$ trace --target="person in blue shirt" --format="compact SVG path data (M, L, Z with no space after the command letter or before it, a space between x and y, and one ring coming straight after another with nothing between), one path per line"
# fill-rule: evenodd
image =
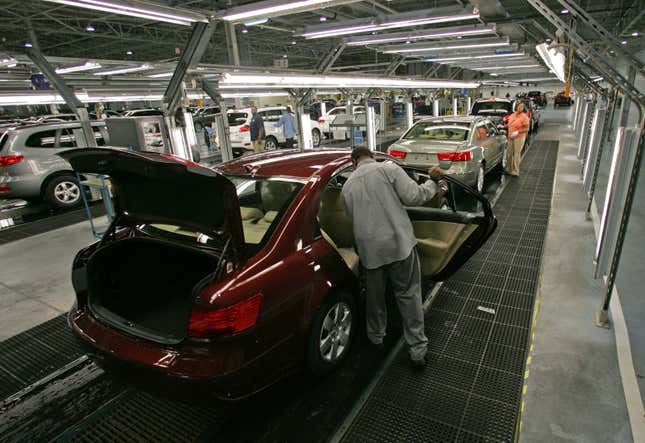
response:
M287 149L293 148L296 134L296 120L294 115L290 106L287 106L286 113L281 116L279 120L276 124L276 128L282 127L286 142L285 141L285 145Z

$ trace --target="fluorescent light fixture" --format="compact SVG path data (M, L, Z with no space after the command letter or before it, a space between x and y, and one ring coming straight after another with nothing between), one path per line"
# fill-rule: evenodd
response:
M476 82L455 81L449 80L417 80L383 77L375 77L320 75L301 75L246 73L225 73L220 76L219 87L223 89L229 88L246 89L298 88L311 88L315 89L334 88L382 88L403 89L468 88L476 88L480 84Z
M495 73L490 73L490 75L495 77L499 75Z
M376 18L345 20L347 21L337 22L332 26L324 25L310 26L305 28L299 35L308 39L312 39L371 32L408 27L442 23L465 20L479 19L479 13L470 7L466 8L457 8L450 7L448 8L434 9L415 11L409 13L399 14L392 14Z
M31 48L33 47L33 44L30 42L25 42L24 45L24 47Z
M144 65L113 69L104 71L95 72L92 74L97 75L113 75L130 73L142 71L151 69L151 66L147 64L142 64Z
M561 14L568 14L570 11L567 9L562 9L561 12Z
M12 56L5 55L1 57L0 58L0 67L11 67L17 65L17 60Z
M635 37L639 36L641 34L637 31L634 31L631 35Z
M396 42L403 42L420 40L437 39L451 37L479 35L495 33L496 29L494 24L483 26L464 26L441 28L422 31L384 34L375 36L352 37L345 39L345 44L349 46L355 46Z
M12 68L17 66L17 63L14 63L7 65L8 68Z
M623 45L626 45L628 42L625 40L621 41L622 46Z
M538 53L545 63L549 69L551 69L556 76L561 82L565 83L565 57L563 52L557 50L550 47L545 43L536 46Z
M188 26L195 22L207 22L208 20L206 16L189 11L141 2L140 5L132 2L117 0L44 0L49 2L95 10L151 20L164 22L181 25Z
M282 97L291 95L287 92L277 91L258 91L254 92L222 92L221 95L224 98L235 98L258 97Z
M95 28L90 24L88 24L85 29L88 32L94 32L95 30Z
M602 77L598 77L598 78L591 80L594 82L599 82L604 80L604 78Z
M228 9L221 14L221 18L226 21L233 22L237 22L262 17L268 17L291 14L332 6L357 2L358 0L306 0L290 1L284 0L280 1L272 0L267 0Z
M175 73L173 72L164 72L162 73L153 74L146 76L149 78L160 78L173 77L171 76Z
M439 63L446 62L458 61L467 60L480 60L500 58L522 56L526 54L523 52L508 52L510 53L495 54L473 55L468 55L451 57L447 57L427 58L424 60L431 62L435 62Z
M83 64L64 67L59 67L54 71L58 74L63 74L75 72L84 71L100 68L102 67L99 63L88 61Z
M509 66L494 66L476 67L472 67L468 68L468 69L480 71L493 70L505 70L512 69L535 68L542 68L542 65L533 63L535 64L528 64Z
M246 27L263 24L268 22L268 18L264 17L265 18L260 18L244 22L244 26L248 26Z
M404 45L392 45L379 48L380 51L384 53L403 53L426 52L446 50L481 48L508 46L510 43L508 39L496 39L498 38L490 39L485 38L481 39L469 39L439 42L430 45L426 44Z

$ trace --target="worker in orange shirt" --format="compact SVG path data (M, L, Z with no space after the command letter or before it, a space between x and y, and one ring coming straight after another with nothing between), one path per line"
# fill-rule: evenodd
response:
M519 176L520 168L520 162L521 154L526 138L527 133L529 132L530 122L528 115L524 112L525 106L523 102L519 102L516 107L516 111L511 115L507 124L507 135L508 139L507 148L507 160L506 165L508 173L514 176Z

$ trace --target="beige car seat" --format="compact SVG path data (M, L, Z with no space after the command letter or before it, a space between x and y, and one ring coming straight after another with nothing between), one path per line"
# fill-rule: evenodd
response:
M359 257L354 248L354 240L352 223L346 211L342 194L340 189L329 187L322 192L318 219L323 238L332 245L343 259L349 268L354 274L358 275Z

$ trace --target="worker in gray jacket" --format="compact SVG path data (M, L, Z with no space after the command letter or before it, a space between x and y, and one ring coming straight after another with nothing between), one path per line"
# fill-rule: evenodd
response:
M367 299L366 314L368 339L378 348L382 348L386 331L387 313L385 299L386 283L390 283L403 319L403 330L413 367L422 367L426 365L427 341L424 330L424 317L422 308L420 264L416 248L416 240L412 225L404 206L419 206L431 200L438 191L434 181L430 180L420 185L410 178L402 168L392 161L376 162L371 151L366 148L357 148L352 151L351 159L355 169L344 185L342 192L348 213L352 220L354 237L361 262L366 271ZM435 167L428 172L435 180L443 175L442 169Z

